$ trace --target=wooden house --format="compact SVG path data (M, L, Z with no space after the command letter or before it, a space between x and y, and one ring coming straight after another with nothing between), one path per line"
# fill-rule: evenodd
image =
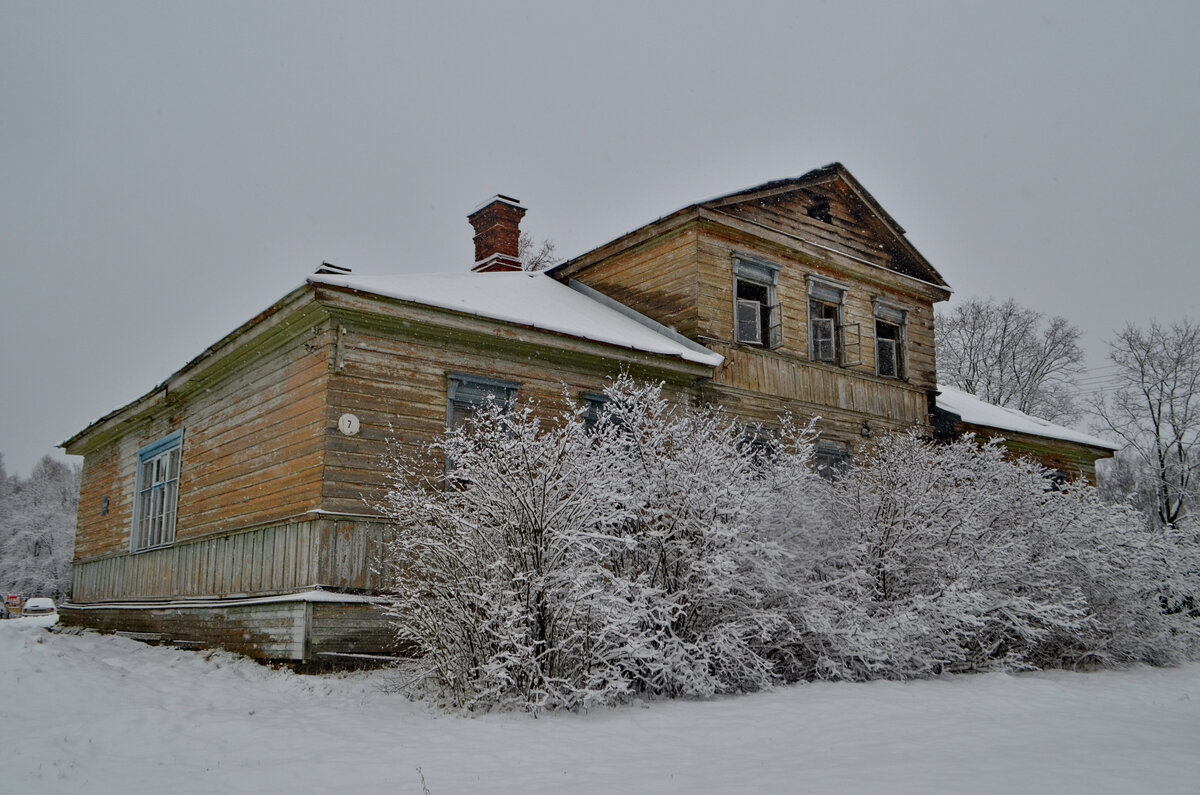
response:
M390 442L415 446L452 427L490 395L554 402L565 389L586 400L620 372L661 382L680 400L718 402L757 432L777 424L781 413L821 417L820 463L836 466L876 434L916 427L931 433L937 395L933 306L950 295L945 281L904 236L904 231L840 164L688 206L543 273L521 273L516 250L523 207L500 195L468 216L475 229L476 264L470 273L428 276L362 276L327 266L132 403L100 419L64 443L67 452L84 456L72 593L63 621L196 645L220 645L263 658L316 664L384 652L391 642L375 594L380 586L374 565L388 529L375 507L387 484L382 458Z

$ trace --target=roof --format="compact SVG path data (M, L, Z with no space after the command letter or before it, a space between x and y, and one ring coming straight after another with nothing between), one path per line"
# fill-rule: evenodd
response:
M964 423L1018 433L1067 441L1115 451L1121 448L1104 439L1038 418L1011 408L991 404L965 391L949 386L939 385L940 394L936 398L936 408L958 415Z
M713 367L724 361L721 355L672 333L648 318L589 296L540 272L487 272L459 274L393 275L319 274L309 277L309 283L326 284L562 334L648 353L670 356Z
M693 203L622 235L587 252L550 268L547 272L569 275L580 269L580 263L592 254L667 220L698 213L703 210L718 211L723 207L769 195L801 190L832 181L841 182L855 198L869 211L882 235L891 239L921 275L903 274L947 290L949 286L941 275L908 239L903 228L841 163L836 162L809 171L799 176L774 180Z

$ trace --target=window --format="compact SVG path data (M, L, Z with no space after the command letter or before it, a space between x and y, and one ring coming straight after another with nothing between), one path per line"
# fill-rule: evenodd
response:
M182 435L182 431L177 431L141 449L138 454L138 465L136 477L133 529L131 536L131 551L137 551L172 544L175 538Z
M461 426L491 399L502 406L507 406L515 400L519 384L475 376L457 375L449 376L447 420L447 430L452 430Z
M810 277L808 309L809 313L809 354L811 360L839 364L843 363L843 339L842 310L846 289L841 285L814 277Z
M609 402L609 398L602 394L594 394L590 393L583 396L583 400L585 404L585 409L582 415L583 422L586 429L590 430L596 427L600 421L604 407Z
M907 314L905 310L880 301L875 302L876 371L879 376L901 379L906 378L906 354L905 335Z
M738 253L734 259L733 267L735 279L735 339L741 343L773 348L782 344L782 316L776 297L776 286L780 269L779 265Z
M813 458L813 464L815 469L820 476L829 480L836 479L847 470L850 464L851 456L850 448L846 443L828 440L819 440L816 445Z
M743 427L742 439L739 444L739 452L748 456L755 469L763 469L778 456L780 445L778 431L754 423Z
M822 196L815 196L810 194L811 203L805 213L810 217L825 223L831 224L833 221L829 199Z

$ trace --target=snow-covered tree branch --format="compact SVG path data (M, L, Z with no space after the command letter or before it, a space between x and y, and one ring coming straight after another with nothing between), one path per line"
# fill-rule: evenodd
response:
M882 438L832 483L812 471L813 428L782 419L778 435L740 425L718 410L672 404L658 387L620 378L608 389L602 406L581 407L567 399L556 415L543 407L490 405L418 456L397 451L386 510L399 531L388 556L393 625L443 704L457 708L577 709L645 696L705 697L802 679L908 678L946 672L1171 662L1195 653L1196 538L1149 528L1126 506L1108 504L1085 482L1056 489L1044 468L1027 461L1010 461L1000 443L934 444L914 434ZM430 474L430 458L450 461L444 473Z

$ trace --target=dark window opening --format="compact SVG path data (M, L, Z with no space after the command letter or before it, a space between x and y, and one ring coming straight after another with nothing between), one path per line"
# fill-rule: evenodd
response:
M812 218L821 222L831 224L833 221L828 198L822 197L813 197L812 202L807 210L807 215Z
M744 343L764 345L771 339L771 328L774 309L770 300L770 287L738 278L736 282L737 332L737 340Z
M877 374L884 377L903 378L903 369L901 335L901 329L898 325L877 319L875 325Z
M584 427L589 431L599 427L601 423L621 429L625 428L625 423L621 414L612 410L609 406L611 401L605 394L584 394L585 407L582 417Z

